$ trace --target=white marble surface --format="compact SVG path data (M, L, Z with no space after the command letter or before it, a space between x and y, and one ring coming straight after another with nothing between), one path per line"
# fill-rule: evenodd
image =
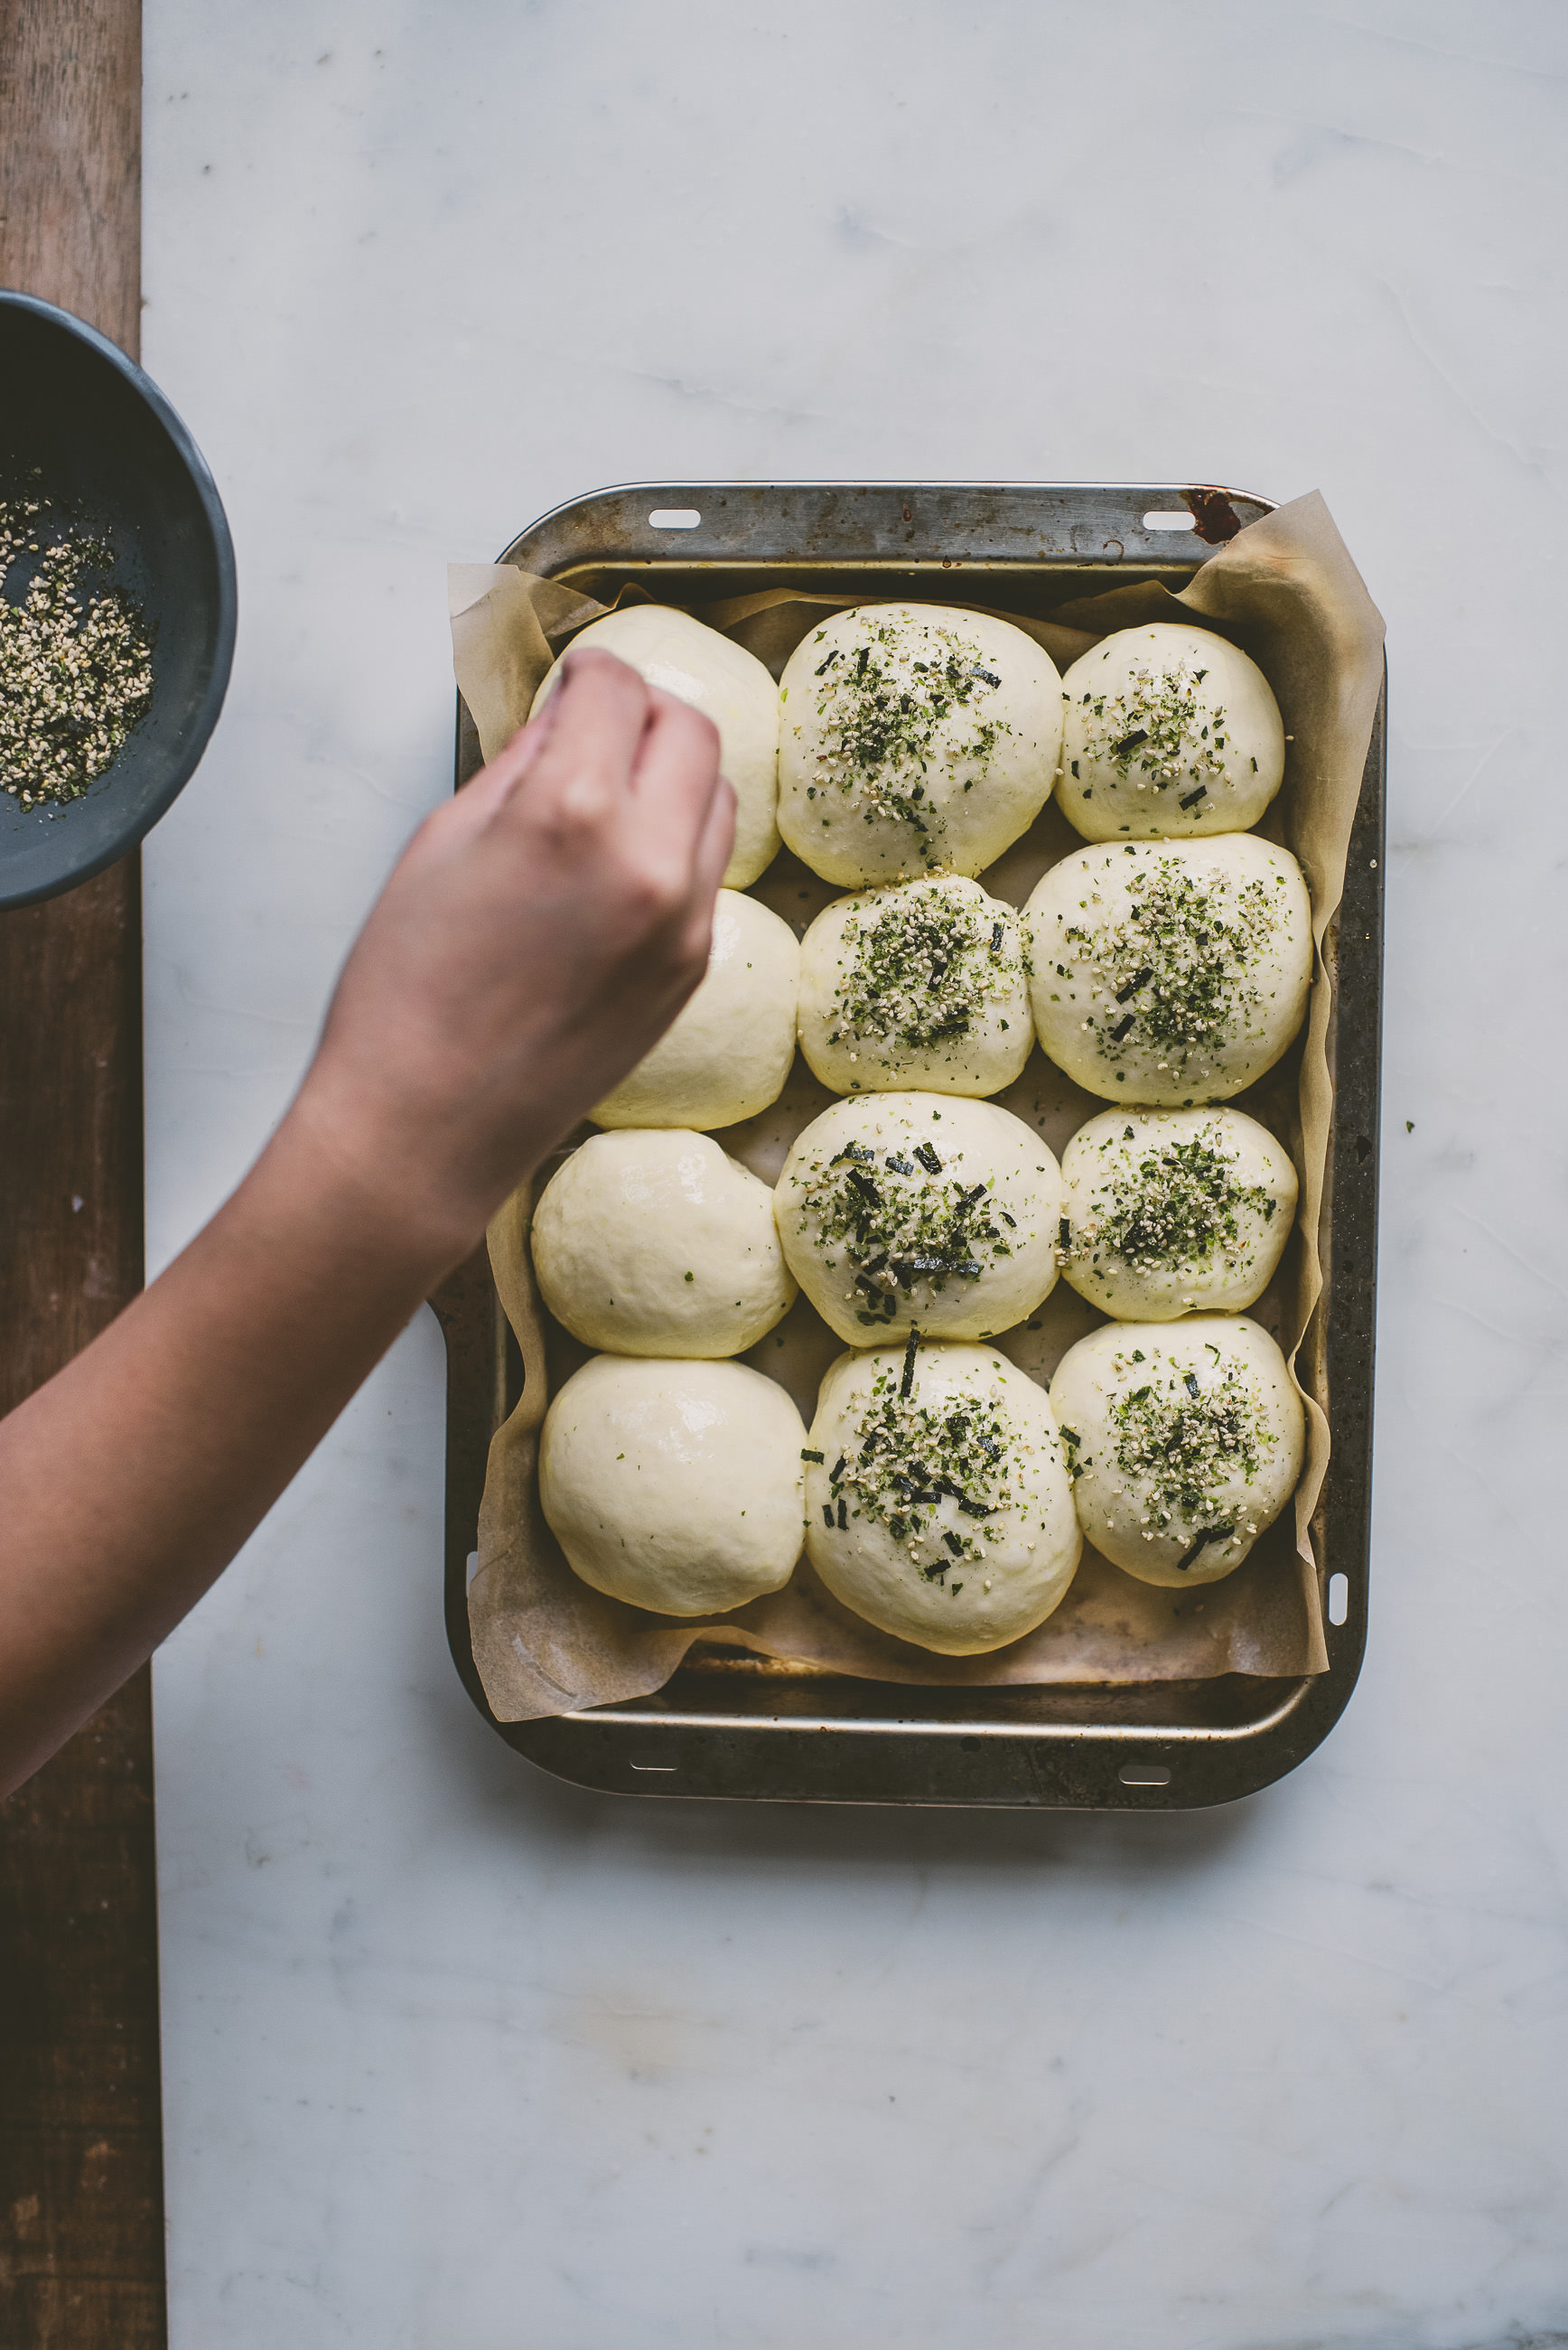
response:
M1563 1032L1563 203L1568 18L1549 2L1116 0L1097 8L945 0L534 0L422 9L371 0L147 0L146 357L214 462L240 552L241 651L210 756L147 852L151 1255L164 1261L239 1173L288 1095L338 959L400 840L450 785L443 561L483 558L551 503L608 480L665 475L1196 477L1327 496L1390 622L1393 730L1385 1211L1373 1638L1360 1693L1329 1745L1274 1792L1220 1814L1138 1820L782 1811L591 1800L530 1772L472 1716L444 1654L439 1606L440 1344L421 1320L157 1669L167 2132L174 2350L656 2350L656 2345L1110 2350L1498 2350L1564 2340L1568 1594L1556 1469L1565 1399Z

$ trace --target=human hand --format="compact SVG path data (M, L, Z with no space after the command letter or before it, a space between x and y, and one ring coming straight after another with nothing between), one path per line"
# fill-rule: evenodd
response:
M414 837L348 959L312 1067L289 1114L247 1178L172 1264L72 1362L0 1423L0 1795L23 1780L157 1644L236 1550L437 1279L472 1249L504 1195L649 1049L705 972L714 897L732 849L734 797L718 773L715 728L607 654L585 648L543 714Z
M319 1048L286 1127L327 1155L334 1170L433 1263L455 1263L472 1248L507 1192L650 1048L704 975L714 900L733 837L734 795L718 773L718 735L711 722L606 653L587 649L567 658L562 687L484 771L420 827L352 950L333 1000Z

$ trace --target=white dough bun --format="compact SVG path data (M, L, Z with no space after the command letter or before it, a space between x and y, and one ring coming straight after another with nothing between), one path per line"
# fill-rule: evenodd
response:
M590 1137L557 1169L538 1201L530 1234L534 1264L544 1301L557 1321L587 1346L618 1355L713 1358L735 1356L754 1345L781 1319L797 1295L777 1234L771 1188L701 1132L669 1129L618 1129Z
M890 603L853 608L825 619L798 644L782 675L778 823L784 841L817 875L843 887L881 884L929 873L979 874L1027 829L1050 795L1056 772L1062 725L1061 678L1048 654L1021 629L1003 620L939 605Z
M766 666L742 646L681 611L661 605L642 603L618 609L578 631L572 647L593 646L609 652L638 671L646 681L703 712L718 727L722 769L736 795L736 827L732 853L723 878L726 887L743 889L764 871L781 845L776 821L779 691ZM545 675L534 702L535 714L559 684L560 662Z
M1063 1277L1085 1298L1117 1319L1167 1321L1194 1311L1240 1312L1261 1297L1277 1268L1291 1231L1298 1193L1297 1171L1284 1147L1258 1121L1230 1107L1187 1109L1130 1107L1102 1112L1086 1122L1068 1141L1062 1160L1067 1235Z
M1075 1471L1074 1500L1085 1538L1115 1564L1145 1583L1175 1589L1220 1579L1239 1566L1289 1500L1300 1473L1305 1430L1302 1400L1275 1340L1245 1315L1204 1315L1172 1323L1113 1323L1081 1340L1064 1355L1051 1383L1051 1399Z
M992 1103L914 1092L881 1094L839 1101L800 1132L784 1163L774 1192L774 1209L789 1267L813 1305L836 1334L854 1346L879 1347L913 1328L932 1338L977 1338L1005 1331L1032 1314L1055 1285L1062 1199L1061 1172L1052 1153L1021 1118Z
M994 1349L967 1344L919 1346L910 1367L901 1348L846 1355L832 1366L823 1382L806 1450L806 1549L820 1581L848 1608L898 1638L950 1657L988 1653L1024 1636L1054 1612L1071 1584L1083 1548L1063 1449L1048 1399L1041 1388Z
M666 1615L691 1617L731 1609L783 1586L793 1570L802 1545L804 1427L794 1402L773 1380L737 1362L627 1358L600 1354L566 1380L545 1414L539 1451L539 1495L545 1517L576 1575L607 1596Z
M818 1080L838 1094L910 1088L977 1097L998 1093L1020 1076L1034 1043L1018 913L971 879L950 875L840 899L826 906L803 939L798 1028L801 1050Z
M1116 1102L1188 1107L1228 1098L1263 1076L1293 1040L1306 1010L1313 954L1311 904L1303 871L1289 850L1241 832L1207 841L1107 844L1074 852L1046 871L1024 908L1033 964L1030 991L1036 1031L1047 1056L1085 1090Z
M1091 840L1208 837L1248 829L1259 821L1281 786L1286 742L1280 710L1267 678L1249 656L1210 630L1161 621L1116 632L1078 658L1064 677L1064 719L1057 799L1075 829Z
M772 1104L782 1091L794 1055L800 950L789 924L755 898L722 889L715 904L711 947L705 978L660 1040L590 1115L600 1127L721 1128L749 1118Z

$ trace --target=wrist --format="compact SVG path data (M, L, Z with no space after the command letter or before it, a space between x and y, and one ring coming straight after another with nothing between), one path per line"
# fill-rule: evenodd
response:
M423 1295L480 1245L493 1205L409 1144L308 1076L254 1171L254 1180L275 1198L287 1199L290 1216L308 1215L310 1222L335 1232L347 1259L369 1260L391 1277Z

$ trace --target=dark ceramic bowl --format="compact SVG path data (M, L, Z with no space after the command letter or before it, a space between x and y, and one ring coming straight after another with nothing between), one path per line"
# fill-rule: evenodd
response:
M212 475L188 432L156 386L106 338L71 316L34 297L0 289L0 499L38 494L57 504L74 525L113 546L111 579L139 605L152 639L152 703L109 768L75 803L27 809L0 790L0 909L52 897L99 872L136 846L168 808L193 772L215 724L228 682L235 636L236 590L232 539Z

